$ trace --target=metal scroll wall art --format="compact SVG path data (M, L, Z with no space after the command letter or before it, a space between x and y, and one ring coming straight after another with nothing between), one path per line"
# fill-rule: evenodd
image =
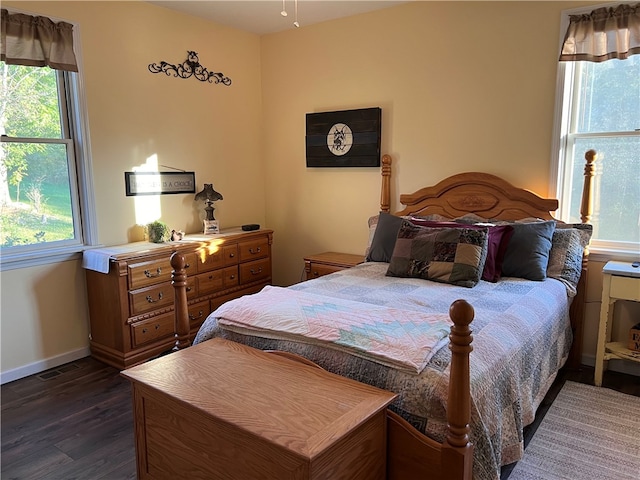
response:
M157 63L149 64L148 68L151 73L164 73L169 77L172 73L176 77L187 79L193 76L200 81L218 84L221 83L226 86L232 85L231 79L218 72L211 72L205 67L200 64L198 57L197 52L193 51L188 51L188 55L186 60L180 64L174 65L164 61Z

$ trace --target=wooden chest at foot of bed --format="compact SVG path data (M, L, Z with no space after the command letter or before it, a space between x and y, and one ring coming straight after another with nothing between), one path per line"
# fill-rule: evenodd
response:
M131 380L133 388L138 479L245 479L259 478L285 480L289 479L368 480L384 479L386 474L386 407L395 398L395 394L329 373L319 368L222 339L214 339L126 370L122 374Z

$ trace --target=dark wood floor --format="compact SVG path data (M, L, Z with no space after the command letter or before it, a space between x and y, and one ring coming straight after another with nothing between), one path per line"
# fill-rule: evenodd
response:
M129 382L119 375L118 370L88 357L51 370L6 384L1 386L1 479L107 480L136 479L131 393ZM540 420L556 396L565 380L570 380L592 384L593 369L586 367L578 372L563 372L553 386L540 408L536 422L525 430L525 443L531 438ZM640 377L606 372L604 386L640 397ZM507 478L513 467L509 466L503 469L502 480Z

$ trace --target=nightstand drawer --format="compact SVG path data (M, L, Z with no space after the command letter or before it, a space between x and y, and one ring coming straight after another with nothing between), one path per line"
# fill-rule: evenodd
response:
M348 267L337 266L333 266L320 264L310 263L310 270L307 275L307 280L320 277L328 274L343 270Z
M640 301L640 279L631 277L626 277L611 275L610 297L636 301Z

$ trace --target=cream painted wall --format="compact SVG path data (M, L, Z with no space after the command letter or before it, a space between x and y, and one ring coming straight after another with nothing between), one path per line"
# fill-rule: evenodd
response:
M548 195L561 10L596 2L414 2L375 12L262 37L263 110L266 166L267 223L274 231L275 280L285 286L301 279L304 255L325 251L363 253L367 242L367 218L378 211L380 176L377 168L343 169L311 169L305 167L305 113L378 106L382 108L382 152L393 155L392 210L400 210L399 193L409 193L461 171L482 171L493 173L542 195ZM602 280L602 260L591 263L584 337L584 360L591 364L595 358ZM640 313L640 306L625 302L616 313L616 333L622 337ZM637 364L620 367L637 371Z
M142 228L136 227L136 198L125 196L124 174L156 154L159 164L196 172L197 187L209 181L224 195L224 200L216 203L216 216L223 228L248 223L265 224L265 190L262 145L260 37L142 2L3 2L3 8L12 7L30 13L47 15L79 24L81 39L80 50L88 107L99 243L107 245L143 240ZM49 367L72 354L83 356L88 352L88 312L84 273L78 260L54 265L1 272L1 365L3 381L14 373ZM157 207L161 218L172 228L193 232L202 230L203 205L196 204L190 194L152 197L154 205L142 207L145 212ZM232 79L231 87L200 82L192 78L185 80L148 72L147 65L163 60L176 64L186 60L188 50L196 50L202 65L214 71L221 71Z
M260 37L230 29L139 2L3 2L7 5L80 22L90 123L100 242L110 244L138 240L133 199L123 196L123 173L156 152L163 164L196 171L198 183L211 179L226 198L216 204L216 216L225 226L256 222L274 230L274 284L288 285L301 280L304 255L329 250L362 254L367 240L366 218L378 212L380 176L377 168L343 169L306 169L304 143L306 113L378 106L383 110L382 151L393 155L392 210L399 210L398 196L462 171L487 171L546 196L548 192L560 11L596 2L534 2L413 2L384 10ZM67 262L55 277L48 268L2 272L2 372L86 347L87 313L84 279L77 262ZM234 80L229 88L149 74L146 65L161 60L180 62L188 49L196 49L203 65L222 71ZM199 230L199 208L189 196L162 196L163 219L173 227ZM585 335L585 356L594 355L601 263L590 274L590 297ZM35 307L65 298L57 312ZM67 345L70 328L82 335ZM46 279L51 295L40 293Z

